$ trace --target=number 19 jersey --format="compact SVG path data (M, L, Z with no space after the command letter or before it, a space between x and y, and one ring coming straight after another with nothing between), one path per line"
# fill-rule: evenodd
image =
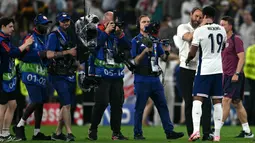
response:
M213 24L207 24L200 27L195 30L193 36L192 44L193 46L197 46L199 49L199 58L197 70L197 75L209 75L222 73L222 61L221 54L222 50L224 47L227 40L227 35L225 29L221 26L217 24L211 23Z

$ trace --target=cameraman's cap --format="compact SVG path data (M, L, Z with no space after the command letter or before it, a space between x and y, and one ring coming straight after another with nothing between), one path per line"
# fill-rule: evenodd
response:
M57 15L57 19L55 20L62 22L66 20L71 20L71 18L66 12L62 12Z
M45 24L52 23L52 21L48 20L49 19L45 16L41 14L40 14L36 16L34 20L34 24L36 25L41 24Z

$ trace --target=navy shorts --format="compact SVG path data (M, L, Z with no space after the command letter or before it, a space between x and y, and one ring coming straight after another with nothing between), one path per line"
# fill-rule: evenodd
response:
M50 76L50 80L52 84L54 89L57 91L60 101L61 106L70 105L74 103L75 101L75 92L76 82L71 82L61 77L57 76Z
M9 92L9 93L2 91L0 91L0 104L3 105L7 104L9 102L7 101L16 100L17 97L15 92Z
M30 103L44 103L48 100L47 89L47 88L40 86L32 84L25 84L27 91L28 91Z
M199 96L208 98L210 96L214 99L218 99L223 98L222 78L222 74L214 74L212 75L196 75L194 82L193 95L194 96Z
M232 82L232 76L224 75L223 85L224 97L227 97L233 99L241 99L242 101L244 94L244 83L245 85L244 75L242 72L239 76L238 81L236 82Z

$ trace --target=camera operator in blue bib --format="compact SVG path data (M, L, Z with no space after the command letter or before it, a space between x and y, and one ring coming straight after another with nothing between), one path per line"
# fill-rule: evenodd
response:
M158 57L165 61L172 60L177 60L179 57L171 54L165 54L164 49L163 51L162 45L158 39L149 34L145 30L152 27L148 27L150 23L150 18L145 15L141 15L138 20L137 26L141 33L131 40L132 44L131 54L136 66L134 73L135 77L134 82L136 93L137 98L135 108L135 113L134 136L134 140L144 140L145 138L142 131L142 117L147 101L149 97L153 100L155 105L159 112L165 133L167 139L175 139L183 137L184 135L182 132L180 133L173 131L173 124L170 119L166 99L164 93L164 89L162 84L160 81L159 76L162 72L158 64Z
M48 96L47 95L48 73L48 68L47 70L48 63L48 59L55 58L62 55L68 54L72 52L71 50L65 51L65 53L50 51L46 49L47 37L48 30L50 25L49 24L53 21L49 21L46 16L40 14L35 17L34 22L35 27L32 33L27 36L24 41L31 36L34 37L34 42L26 52L21 58L20 67L21 74L21 78L26 87L27 91L28 91L29 97L30 102L18 124L13 128L16 134L16 138L26 140L25 131L25 123L29 116L34 112L35 118L35 127L33 136L31 140L51 140L51 136L47 136L40 132L41 123L43 112L43 105L47 100Z
M76 50L76 48L68 33L68 29L71 23L71 18L66 12L61 12L56 16L57 27L56 31L54 31L48 36L47 49L53 51L62 52L58 57L50 61L48 70L49 74L49 79L52 84L54 89L57 91L60 101L62 107L60 112L59 121L56 131L52 136L52 140L57 140L74 141L74 136L71 129L71 114L70 112L71 108L71 104L73 104L75 99L76 78L75 74L78 67L75 56L76 56L76 52L62 56L66 51L71 50ZM64 126L66 127L67 135L62 134L62 129Z
M98 31L97 44L94 61L93 65L90 66L94 68L94 73L96 77L100 77L100 81L95 93L95 104L92 113L92 117L91 121L92 121L89 131L88 138L91 140L97 140L97 132L98 126L100 122L104 112L110 102L111 110L111 118L112 140L127 140L127 138L122 135L120 126L121 126L122 111L122 107L124 100L123 82L124 72L124 64L121 58L121 54L124 48L130 49L131 45L129 40L125 36L120 27L116 21L114 21L114 12L106 12L102 21L98 26Z

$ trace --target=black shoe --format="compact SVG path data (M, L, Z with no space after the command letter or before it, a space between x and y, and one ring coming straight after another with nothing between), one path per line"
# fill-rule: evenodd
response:
M66 141L67 138L65 134L62 133L58 135L55 133L53 133L51 137L51 140L58 141L59 140Z
M169 139L176 139L180 138L184 136L184 133L182 132L178 132L172 131L171 133L166 135L166 138Z
M244 132L246 131L241 131L239 135L234 138L253 138L254 136L254 134L252 132L248 133Z
M72 133L68 133L66 137L66 142L75 141L75 137Z
M5 136L7 137L2 137L5 143L6 142L12 142L13 141L17 142L18 141L22 141L22 139L20 138L16 138L15 136L10 134L11 135Z
M16 134L16 138L19 140L22 139L20 140L26 141L27 140L25 134L25 127L23 126L20 127L14 126L13 130L14 130Z
M117 133L113 133L112 136L112 140L128 140L128 138L124 136L121 132Z
M202 140L203 141L213 141L214 137L213 134L204 134Z
M145 140L146 138L141 134L138 134L134 135L134 140Z
M89 140L94 141L98 139L97 134L97 130L89 130L88 137Z
M32 140L51 140L51 136L47 136L44 134L40 132L36 135L34 135L32 136Z

